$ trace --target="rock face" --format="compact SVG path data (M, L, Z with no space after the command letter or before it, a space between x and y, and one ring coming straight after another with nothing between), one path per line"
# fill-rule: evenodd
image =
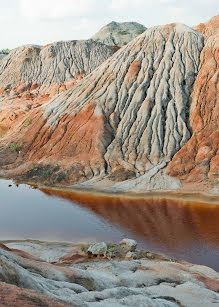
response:
M59 161L59 165L71 167L72 180L77 182L79 177L86 179L102 174L111 174L127 172L128 176L132 177L143 174L154 167L161 169L189 139L191 134L188 124L190 97L198 71L200 55L203 46L204 40L201 34L182 24L172 24L149 29L127 46L123 48L72 89L63 93L52 100L42 108L29 114L31 121L27 135L23 128L23 123L16 127L16 133L12 135L11 141L23 144L24 153L26 158L52 163Z
M91 187L95 184L114 181L113 191L174 190L185 186L188 182L200 181L200 190L207 183L205 189L217 188L219 168L218 103L218 15L208 23L196 27L201 33L182 24L173 24L150 28L125 46L94 70L97 58L93 67L91 58L87 70L92 72L72 88L64 91L59 87L58 95L49 101L49 97L44 97L44 103L33 104L32 91L26 99L32 100L26 106L27 111L18 112L15 107L20 88L9 89L14 96L8 100L6 105L2 104L0 112L0 127L1 137L0 164L4 173L13 168L16 173L27 172L27 178L42 178L43 168L52 175L47 178L47 184L62 183L78 184L83 182ZM62 84L67 77L67 70L59 68L51 79L51 71L47 75L50 65L43 74L35 76L32 80L42 80L40 87L44 88L53 81ZM56 48L51 45L42 50L35 46L31 52L36 53L36 59L41 58L44 53L51 57L54 49L57 58L59 48L57 43ZM0 76L0 85L11 77L10 69L3 69L10 56L0 63L3 72ZM102 47L112 52L111 48L96 42L91 42L102 55ZM29 77L22 65L24 82L29 83ZM15 153L7 154L12 143ZM33 162L40 166L28 171ZM31 61L32 65L39 60ZM81 42L73 43L80 46ZM73 71L71 75L75 78Z
M44 92L48 92L52 85L64 89L68 88L79 79L93 71L98 66L112 55L114 51L112 48L101 43L90 40L91 41L74 41L58 42L41 47L33 45L19 47L11 51L9 55L2 60L0 66L0 90L16 90L19 94L27 90L34 90L37 88Z
M219 275L213 270L207 267L194 265L187 263L179 263L163 259L149 260L145 252L145 258L130 261L118 260L111 261L100 258L95 260L91 259L84 263L77 264L71 263L66 264L62 261L63 257L54 264L46 262L41 259L35 260L23 257L15 253L9 248L2 246L0 248L0 299L4 306L90 306L131 306L135 305L142 306L163 306L172 307L183 306L187 307L194 306L206 306L213 307L219 304L219 296L217 292L219 288ZM49 255L52 256L52 247L55 256L59 248L57 244L47 243L48 251ZM32 251L28 247L28 243L23 242L20 246L25 250ZM46 248L45 243L38 243L39 249L41 244ZM65 244L68 250L72 244Z
M143 33L146 29L146 27L136 22L127 22L119 23L114 21L101 28L100 31L95 34L91 39L102 42L103 43L110 46L123 46L125 45L138 36Z
M192 102L190 112L189 122L193 133L191 138L175 156L169 166L170 174L172 176L178 176L182 177L188 181L205 181L210 179L219 187L219 180L218 176L219 172L219 81L219 16L215 16L208 23L197 26L196 29L200 31L206 35L206 39L205 46L201 54L200 70L196 80L192 94Z

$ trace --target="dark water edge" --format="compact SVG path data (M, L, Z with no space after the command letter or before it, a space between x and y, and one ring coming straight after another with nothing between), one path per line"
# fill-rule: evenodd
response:
M125 237L136 239L140 247L149 251L165 254L170 257L188 261L192 263L207 265L219 271L219 229L218 225L219 217L219 204L212 204L172 199L159 199L127 198L119 196L110 197L103 195L81 194L62 191L45 190L41 191L24 184L17 186L11 181L0 180L0 240L15 239L31 239L78 242L99 241L105 241L118 242Z

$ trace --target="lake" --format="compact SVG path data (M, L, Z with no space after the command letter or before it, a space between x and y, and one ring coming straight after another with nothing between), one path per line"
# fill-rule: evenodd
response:
M0 240L15 239L32 239L60 241L83 242L93 241L118 242L124 237L136 239L139 247L154 252L163 253L170 257L184 260L194 263L207 265L219 271L219 229L218 225L219 217L219 204L210 204L199 202L157 198L148 199L144 198L122 197L74 193L61 191L39 190L23 184L17 186L12 181L0 180Z

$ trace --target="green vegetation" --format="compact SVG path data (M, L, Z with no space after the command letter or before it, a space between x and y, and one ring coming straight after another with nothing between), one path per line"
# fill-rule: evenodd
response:
M10 49L2 49L1 51L0 49L0 54L9 54L10 53Z
M14 152L18 152L22 149L23 145L21 144L16 144L12 143L7 146Z
M107 242L106 245L107 245L107 249L110 249L116 247L116 244L115 244L111 242Z
M127 35L131 33L127 30L122 31L118 32L119 35Z
M28 167L29 172L30 170L34 170L38 168L39 165L38 164L33 162L31 166Z
M32 119L28 119L30 118L26 119L24 126L24 128L26 128L32 123Z
M141 34L146 30L142 24L139 28L139 30L138 28L136 32L139 36Z

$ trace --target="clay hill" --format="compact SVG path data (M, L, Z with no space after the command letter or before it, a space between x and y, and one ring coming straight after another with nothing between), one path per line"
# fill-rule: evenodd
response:
M93 71L98 66L107 59L114 53L114 49L99 42L90 40L86 41L66 41L53 43L45 46L40 46L30 45L17 48L11 51L8 56L4 57L0 64L0 91L3 93L12 90L13 92L17 91L19 93L24 91L37 89L44 93L51 93L51 90L62 88L62 90L71 86L79 79Z
M91 39L102 42L103 43L110 46L123 46L130 42L132 40L141 34L146 30L145 26L136 22L126 22L120 23L114 21L110 23L101 28Z
M219 16L216 16L206 24L198 26L196 30L182 24L172 24L150 28L118 51L99 66L94 70L75 85L51 99L37 104L33 98L29 98L28 107L17 115L15 108L13 114L9 114L15 105L21 104L20 100L9 97L7 101L3 100L0 113L0 123L2 130L0 163L1 167L1 175L12 176L23 173L28 179L36 178L49 184L80 184L79 186L106 188L110 190L123 191L131 190L135 191L184 189L216 191L218 187L219 159L219 128L218 111L219 105L218 92L218 53L219 49L218 22ZM24 64L23 71L17 69L13 74L3 67L10 57L6 57L0 64L0 88L6 86L7 81L15 87L22 74L26 83L29 77ZM52 82L55 70L49 70L49 63L44 73L47 77L41 79L37 76L31 79L45 87L47 78ZM56 82L63 82L62 74L57 73ZM35 60L31 56L31 65L35 68ZM88 59L83 54L83 60Z

